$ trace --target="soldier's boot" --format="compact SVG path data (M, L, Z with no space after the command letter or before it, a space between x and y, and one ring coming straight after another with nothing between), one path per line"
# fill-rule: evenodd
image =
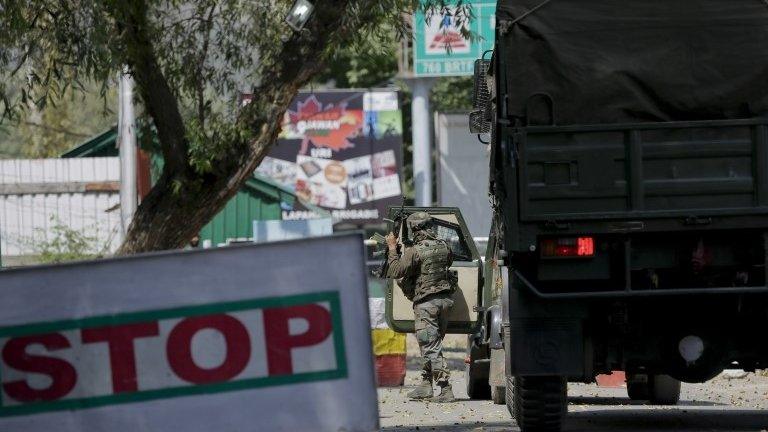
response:
M430 399L431 402L440 403L444 403L453 402L457 401L453 393L451 384L447 383L443 384L444 383L438 383L438 386L442 389L439 395L434 397Z
M433 392L432 381L427 379L422 379L419 385L413 390L407 394L407 397L412 400L420 400L429 399L433 397Z

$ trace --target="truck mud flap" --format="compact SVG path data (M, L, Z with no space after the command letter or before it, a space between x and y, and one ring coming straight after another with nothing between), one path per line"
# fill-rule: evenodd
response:
M584 372L583 338L580 320L572 319L520 319L510 321L509 344L512 348L509 353L511 370L512 375L539 376L549 375L568 376L581 376Z

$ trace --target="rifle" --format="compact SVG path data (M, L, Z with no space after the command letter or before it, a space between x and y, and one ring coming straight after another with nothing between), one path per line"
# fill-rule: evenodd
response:
M389 249L384 236L377 233L370 238L384 247L384 251L379 251L373 255L376 256L384 256L384 262L374 274L376 277L385 278L387 273L389 256ZM400 209L395 213L393 219L383 219L391 223L391 228L389 232L395 236L399 236L403 223L403 222L407 215L405 213L405 197L403 197ZM400 255L400 245L398 245L397 254Z

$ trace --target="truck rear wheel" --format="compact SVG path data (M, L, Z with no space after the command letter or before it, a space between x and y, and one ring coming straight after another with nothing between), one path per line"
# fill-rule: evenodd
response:
M512 400L507 400L508 408L512 403L511 410L522 432L560 432L567 410L567 382L565 378L557 376L536 377L516 376L512 391Z
M635 381L627 380L627 390L628 396L631 400L636 401L641 401L650 399L649 385L647 381Z
M506 386L491 386L491 398L494 404L501 405L505 404L506 400Z
M631 400L648 400L651 404L662 405L674 405L679 402L681 387L681 382L667 375L649 375L645 381L627 380L627 387L628 395Z
M465 381L467 394L470 399L478 400L486 400L491 398L491 389L488 383L490 362L488 358L487 351L479 347L475 344L472 335L468 339L468 347L466 352L465 371Z
M491 389L488 383L487 376L483 377L476 377L477 373L471 365L467 364L465 369L466 389L468 397L474 400L487 400L492 396Z
M667 375L654 375L651 382L649 399L652 404L663 405L675 405L679 402L681 389L681 382Z

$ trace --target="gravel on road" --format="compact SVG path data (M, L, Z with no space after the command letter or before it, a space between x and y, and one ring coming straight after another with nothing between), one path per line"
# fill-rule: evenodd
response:
M700 431L768 432L768 377L750 373L736 378L722 375L704 384L683 384L680 404L673 407L659 407L629 400L625 388L604 388L591 384L569 384L569 414L564 426L564 432L610 431L621 432ZM463 374L463 349L455 347L445 353L453 369L451 380L458 402L443 404L409 401L405 395L418 383L418 358L409 357L405 387L379 389L379 408L382 431L393 432L432 431L470 432L503 431L519 431L505 405L497 405L485 400L469 400L466 393Z

